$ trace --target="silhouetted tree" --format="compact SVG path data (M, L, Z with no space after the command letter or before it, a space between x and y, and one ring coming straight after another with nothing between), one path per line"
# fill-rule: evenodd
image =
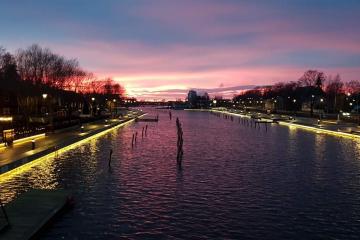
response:
M346 89L348 93L353 94L359 94L360 92L360 81L354 80L347 82L346 85Z
M337 100L338 102L338 97L342 92L343 94L343 86L344 86L343 82L342 82L339 74L337 74L334 79L331 77L329 77L328 83L326 87L326 91L328 102L331 106L331 110L336 111L338 110L337 105L338 105Z
M325 75L323 72L316 70L309 70L305 72L302 77L300 77L299 81L299 85L303 86L312 87L322 88L324 83L326 79Z
M299 85L305 88L303 92L304 95L302 95L305 101L309 101L310 103L310 112L311 116L313 115L313 111L315 103L317 98L323 94L323 90L322 89L324 84L326 80L325 74L323 72L316 70L307 70L303 75L298 81Z

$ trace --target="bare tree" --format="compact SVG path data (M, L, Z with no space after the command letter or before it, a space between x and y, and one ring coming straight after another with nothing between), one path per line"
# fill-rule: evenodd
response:
M104 90L104 94L108 95L112 95L113 93L113 80L111 78L107 78L106 80L105 78L105 84L103 86Z
M360 92L360 81L356 80L353 80L346 83L346 89L348 93L353 94L359 94Z
M19 73L22 79L29 81L35 84L46 84L46 85L61 89L65 87L72 78L78 74L80 70L78 62L76 59L66 59L63 57L53 53L48 48L42 49L39 45L35 44L25 49L19 49L17 53L16 57Z
M113 85L113 93L117 95L122 96L125 94L125 90L124 87L123 87L118 83L117 83Z
M333 104L332 109L335 111L337 111L337 99L340 94L343 93L344 88L343 90L344 83L342 82L339 74L337 74L333 80L331 76L330 75L328 82L328 84L326 88L326 92L328 96L329 102L332 102Z
M323 72L316 70L307 70L299 80L299 84L302 86L309 87L313 87L322 88L324 83L326 79L325 75Z

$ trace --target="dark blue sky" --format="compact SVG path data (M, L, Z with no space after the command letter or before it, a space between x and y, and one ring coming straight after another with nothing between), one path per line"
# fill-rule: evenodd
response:
M359 79L360 69L360 1L311 0L305 1L286 1L278 0L250 1L173 0L82 1L75 0L31 1L12 1L2 0L0 4L0 44L13 53L18 48L24 48L33 43L38 43L68 57L77 58L84 68L101 76L111 76L125 85L129 94L146 97L157 98L182 95L188 88L217 88L221 86L231 90L222 92L228 95L235 93L237 86L270 84L279 81L297 80L306 69L313 68L325 71L328 75L339 73L345 81Z

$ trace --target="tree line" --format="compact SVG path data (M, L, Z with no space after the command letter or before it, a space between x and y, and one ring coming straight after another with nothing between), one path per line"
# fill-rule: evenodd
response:
M360 84L359 80L354 80L347 82L343 82L339 74L334 76L328 75L321 71L315 70L308 70L296 81L284 82L280 82L270 86L260 87L246 91L234 97L234 101L249 104L249 103L261 105L260 103L271 100L275 103L280 100L283 104L283 110L294 111L301 110L304 103L308 105L310 110L310 114L313 116L314 108L322 108L328 112L332 113L336 113L340 111L350 111L359 106Z
M71 91L77 93L86 94L90 93L97 94L113 94L124 95L124 89L120 84L115 82L112 78L99 79L96 75L81 68L77 59L68 59L51 51L49 48L44 48L36 44L34 44L24 49L18 49L14 55L10 53L0 46L0 78L2 87L14 87L19 80L38 86L42 86L62 90Z
M73 124L74 120L79 119L81 114L87 115L93 118L101 118L104 113L114 112L117 105L123 100L125 92L124 88L110 77L104 78L99 78L94 74L81 68L79 62L75 59L68 59L36 44L34 44L29 47L24 49L19 49L13 54L9 52L4 48L0 46L0 115L13 116L12 128L18 129L23 128L32 128L35 126L49 124L59 127L62 125ZM0 123L0 134L2 128Z

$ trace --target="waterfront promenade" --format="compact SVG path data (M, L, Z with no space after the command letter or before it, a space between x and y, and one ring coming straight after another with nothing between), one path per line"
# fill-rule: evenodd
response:
M292 127L296 127L320 133L323 133L340 136L354 138L360 138L360 128L357 124L340 121L324 119L319 122L316 118L296 117L287 115L273 114L265 114L261 113L253 112L244 113L236 110L213 109L209 111L220 113L234 115L234 116L252 118L259 120L263 120L271 122L276 118L276 122L282 125L286 125Z
M128 122L142 115L140 112L130 112L122 118L107 120L101 120L70 128L61 130L54 133L50 133L45 135L34 138L35 142L35 149L32 149L33 139L28 137L27 140L16 143L12 146L7 147L3 146L0 147L0 175L23 165L37 159L52 153L73 144L93 136L112 129Z

